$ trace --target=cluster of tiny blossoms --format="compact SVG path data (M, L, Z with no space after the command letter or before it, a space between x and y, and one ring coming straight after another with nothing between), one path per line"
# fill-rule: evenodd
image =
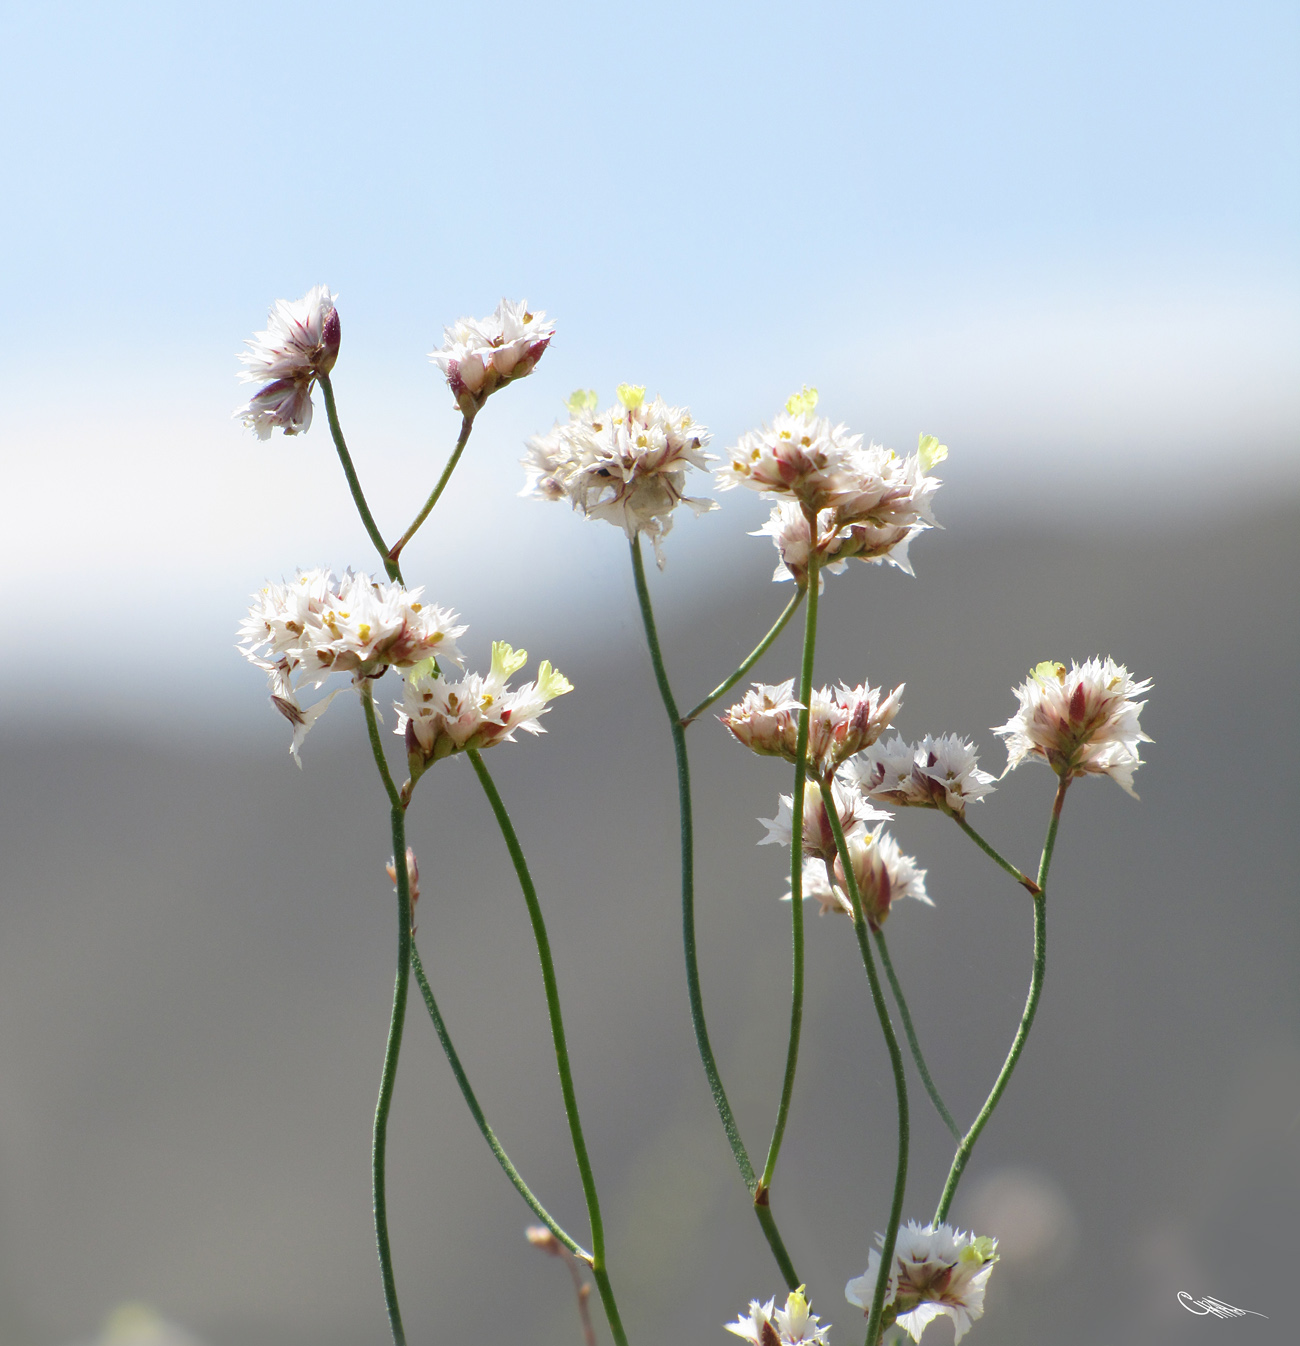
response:
M245 406L234 413L263 440L269 439L273 428L279 427L287 436L307 431L313 416L312 389L318 377L328 374L337 360L342 330L334 299L326 285L318 285L299 301L278 300L268 317L268 328L245 343L250 348L238 357L247 367L240 375L242 380L264 385Z
M759 535L771 535L781 558L774 577L806 584L811 557L816 554L818 568L840 573L851 557L870 562L887 561L911 574L907 547L918 533L935 525L931 500L941 481L926 474L948 451L932 436L921 436L916 454L903 457L874 443L864 447L860 436L815 414L817 392L806 388L789 399L772 424L745 434L730 452L729 461L716 471L719 490L745 486L778 501Z
M748 1314L725 1326L727 1330L756 1346L826 1346L830 1325L821 1328L819 1316L810 1313L810 1305L804 1293L804 1286L788 1294L785 1308L775 1309L775 1299L763 1303L751 1300Z
M661 539L671 530L673 510L683 502L697 514L716 508L716 501L685 495L685 472L690 467L707 471L711 456L703 452L711 437L707 429L695 423L687 409L667 405L660 396L647 402L644 387L624 384L617 389L618 404L598 413L595 392L577 392L569 399L570 419L527 441L527 482L521 494L553 501L566 499L589 518L602 519L621 527L630 540L644 531L652 540L661 569L664 563Z
M901 806L939 808L964 817L967 803L978 800L994 790L993 776L979 769L973 744L953 734L936 737L927 735L917 744L908 743L896 735L887 742L874 744L845 766L845 777L866 796Z
M491 393L511 382L532 372L554 335L555 325L545 322L545 312L530 312L525 301L513 302L503 298L493 314L483 319L462 318L455 325L445 329L444 345L429 357L443 371L459 408L466 417L472 419Z

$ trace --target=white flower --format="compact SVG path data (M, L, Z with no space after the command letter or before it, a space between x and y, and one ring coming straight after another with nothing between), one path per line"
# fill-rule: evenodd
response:
M1136 682L1125 667L1098 657L1071 666L1068 673L1063 665L1050 661L1038 664L1024 684L1014 690L1021 705L1017 714L993 731L1006 737L1010 771L1028 756L1045 760L1062 779L1092 774L1108 774L1136 799L1132 776L1141 762L1138 743L1153 741L1140 729L1139 714L1146 703L1132 700L1152 687L1151 680Z
M311 424L313 409L311 390L317 378L330 372L338 356L341 331L335 300L326 286L317 285L300 301L279 300L268 316L268 328L245 343L250 348L238 357L247 367L239 376L244 381L265 384L249 403L235 412L263 441L269 438L273 427L280 427L286 435L305 432Z
M966 804L994 791L993 776L978 769L974 744L955 735L925 736L917 745L909 744L896 735L886 743L875 743L856 758L845 763L842 776L870 797L903 806L942 808L964 818Z
M804 854L833 860L837 852L833 828L825 808L820 788L809 779L804 792L802 833ZM837 780L831 784L839 821L847 841L864 830L867 822L890 819L892 815L871 806L861 794L843 785ZM758 819L769 831L757 844L791 845L793 825L793 795L780 795L777 815L771 819Z
M796 760L798 718L802 705L794 696L794 684L792 678L779 685L753 684L740 701L717 718L738 740L757 754L779 756L791 762Z
M706 428L695 423L687 409L667 405L660 396L646 402L644 387L625 384L618 387L619 404L599 414L594 411L594 395L576 394L570 401L571 420L527 441L528 455L522 460L529 474L523 493L554 501L566 497L587 516L619 525L630 540L643 531L652 539L660 568L665 564L661 541L671 529L673 512L682 502L698 514L717 508L715 501L685 495L685 471L690 467L706 470L711 457L702 450L712 437Z
M429 660L411 670L405 680L403 701L394 705L398 713L397 733L404 737L414 780L434 761L471 748L482 749L503 741L513 741L516 730L536 734L545 732L537 722L551 700L572 690L572 684L546 661L540 663L538 679L515 690L507 688L507 679L527 662L527 652L514 650L505 642L493 642L491 668L486 677L472 674L459 683L448 683Z
M429 356L444 373L459 408L465 416L472 418L493 391L531 372L554 336L554 325L546 322L544 312L529 312L526 301L512 302L503 298L493 314L483 319L464 318L444 331L444 346Z
M873 930L881 929L895 901L908 897L933 906L924 885L926 871L918 868L914 859L902 853L895 839L879 827L869 832L862 828L845 836L865 920ZM805 863L802 886L804 897L818 900L821 916L832 910L852 915L843 866L837 854L832 860L834 883L829 880L824 860L812 859ZM782 900L792 900L792 893L787 892Z
M950 1317L954 1324L954 1343L959 1342L974 1320L982 1316L985 1290L994 1264L998 1259L997 1240L956 1231L946 1224L924 1226L911 1222L899 1230L886 1295L884 1325L895 1322L919 1342L927 1325L942 1314ZM879 1248L870 1251L866 1272L846 1285L846 1299L868 1314L881 1262Z
M387 584L350 570L339 580L327 569L300 571L293 583L268 585L259 593L239 630L239 649L249 660L269 674L274 705L294 724L293 754L297 760L300 744L335 693L309 707L302 707L297 695L305 686L319 687L334 672L350 672L356 685L382 674L389 666L410 667L432 658L459 661L456 639L466 631L451 611L420 603L421 588L408 590L398 583Z
M831 771L847 758L875 741L901 708L902 684L882 699L880 688L871 688L865 682L854 689L845 684L813 690L811 699L806 760L816 776ZM743 699L718 718L738 740L760 755L776 755L794 763L797 759L798 720L801 703L793 698L793 679L778 685L755 684Z
M810 1305L804 1294L804 1287L800 1286L797 1290L790 1293L784 1309L774 1309L775 1299L761 1305L758 1301L750 1301L748 1315L726 1325L726 1329L756 1346L824 1346L828 1341L829 1325L820 1328L818 1316L810 1312Z

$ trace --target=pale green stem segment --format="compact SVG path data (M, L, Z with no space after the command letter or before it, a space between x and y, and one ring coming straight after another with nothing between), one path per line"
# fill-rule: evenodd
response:
M1025 1007L1009 1052L986 1102L956 1151L933 1221L936 1225L945 1220L971 1153L980 1134L999 1102L1019 1059L1033 1023L1041 994L1045 971L1046 949L1046 887L1065 795L1071 778L1065 775L1060 779L1040 860L1034 901L1034 953L1030 987Z
M1005 858L984 839L967 821L963 816L951 811L948 816L952 816L959 826L993 861L1033 895L1037 895L1040 890L1038 883L1031 879Z
M378 1254L390 1327L395 1346L405 1346L406 1340L396 1290L388 1228L386 1200L386 1154L387 1128L402 1038L409 980L411 944L411 913L409 883L405 860L406 847L403 806L383 753L370 684L368 680L359 687L372 752L391 804L390 815L398 904L398 957L392 1011L374 1125L372 1147L373 1204Z
M883 930L874 931L874 937L900 1016L913 1058L924 1086L936 1110L955 1140L960 1142L962 1135L960 1128L945 1105L934 1083L925 1061L903 992L892 964Z
M395 557L390 556L388 548L370 510L346 445L339 421L331 382L328 374L319 374L319 381L323 394L329 423L334 443L348 482L354 502L367 533L379 553L389 579L404 583Z
M438 481L429 497L409 527L386 555L387 560L396 565L404 548L425 521L437 503L458 463L469 438L473 424L473 416L463 415L462 426L454 449Z
M775 641L796 611L803 599L806 590L797 586L795 593L772 627L759 643L734 672L681 720L682 727L687 727L745 676Z
M909 1111L903 1057L891 1022L885 997L875 965L852 862L831 789L831 777L826 777L820 784L824 805L831 823L853 913L853 922L873 1000L889 1052L896 1090L898 1129L896 1173L890 1213L881 1250L880 1268L868 1316L866 1346L878 1346L882 1336L881 1323L889 1276L893 1265L897 1231L900 1223L906 1186L909 1145Z
M452 1042L429 983L413 938L411 947L413 971L436 1033L467 1105L476 1124L503 1171L530 1208L556 1237L574 1256L590 1265L593 1257L573 1240L540 1203L516 1169L487 1121Z
M802 825L807 769L807 754L812 686L819 605L817 555L814 549L809 558L806 589L807 602L799 697L802 707L798 717L791 839L792 984L790 1023L785 1069L777 1113L759 1189L765 1192L771 1187L785 1131L794 1088L801 1034L804 994L804 966L805 962L802 875L803 866ZM816 537L816 524L813 520L811 536Z
M517 875L533 929L541 968L564 1105L570 1128L572 1143L589 1216L592 1241L591 1266L616 1346L626 1346L626 1338L606 1269L604 1229L596 1186L581 1125L549 940L539 901L518 839L508 813L479 752L471 747L466 753L473 767L498 823Z
M743 1181L754 1202L755 1213L783 1277L792 1291L801 1284L771 1213L766 1190L761 1189L729 1103L712 1050L703 1009L697 954L694 907L693 820L689 765L683 725L665 669L648 588L638 534L629 545L636 590L655 678L668 718L673 741L677 771L680 827L682 930L690 1012L697 1046L715 1105Z

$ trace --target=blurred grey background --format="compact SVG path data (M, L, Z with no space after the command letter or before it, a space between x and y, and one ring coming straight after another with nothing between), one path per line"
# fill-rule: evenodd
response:
M1156 683L1142 722L1153 736L1134 802L1108 780L1081 781L1069 795L1052 884L1048 976L1041 1014L1017 1076L974 1156L953 1214L1005 1239L980 1339L1074 1344L1291 1339L1285 1278L1274 1275L1299 1187L1300 1081L1294 826L1297 510L1264 506L1125 533L966 512L949 500L946 527L914 545L917 578L861 565L828 581L818 678L907 682L902 731L971 733L996 771L1004 758L989 729L1014 709L1010 689L1039 658L1110 653ZM391 991L394 938L386 811L351 697L340 698L307 742L299 774L254 669L244 670L240 718L204 710L107 736L68 714L4 728L0 960L0 1333L15 1344L85 1339L119 1300L142 1300L213 1346L384 1341L368 1196L368 1138ZM612 1274L633 1340L714 1341L746 1301L781 1289L713 1111L690 1034L680 950L672 753L641 640L621 536L554 510L556 526L595 540L622 598L590 613L587 639L547 640L547 611L517 612L510 637L558 663L578 689L555 705L545 737L493 750L488 760L517 821L551 926L586 1127L606 1208ZM452 759L420 783L409 817L423 875L418 944L491 1121L538 1194L583 1239L585 1222L558 1095L535 954L515 879L471 771ZM392 1217L399 1283L412 1340L577 1341L568 1277L522 1239L530 1215L496 1168L463 1106L421 1005L412 1000L393 1120ZM844 1341L859 1331L841 1294L887 1212L894 1135L892 1084L850 927L810 916L803 1062L773 1204L815 1305ZM699 924L705 997L719 1060L751 1150L764 1151L782 1071L789 956L781 851L754 846L788 769L746 753L709 718L691 730L699 825ZM935 907L899 906L887 930L937 1080L958 1117L972 1117L1006 1050L1027 988L1032 923L1025 897L943 818L913 811L897 819L897 836L927 867ZM653 578L669 664L686 703L743 655L784 602L760 539L703 573L672 540L667 572ZM1022 767L979 810L979 827L1027 867L1036 856L1053 789L1046 769ZM927 1219L947 1169L947 1136L917 1086L908 1214ZM1178 1289L1269 1315L1226 1324L1179 1308ZM795 671L798 634L787 632L760 670L774 680ZM560 575L553 603L572 602L571 577Z

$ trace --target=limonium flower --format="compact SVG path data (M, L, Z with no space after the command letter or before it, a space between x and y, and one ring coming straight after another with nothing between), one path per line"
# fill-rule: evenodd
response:
M817 689L812 692L807 747L807 762L817 776L833 771L842 761L876 741L900 709L903 684L885 696L865 683L853 688L845 684ZM743 699L718 718L739 741L761 755L778 755L791 762L797 761L797 739L800 704L793 696L793 679L778 685L755 684Z
M939 1316L949 1316L954 1323L954 1343L959 1342L975 1320L983 1315L985 1289L994 1264L998 1260L997 1240L957 1231L945 1224L923 1226L911 1221L897 1235L893 1266L889 1277L883 1326L896 1322L918 1343L927 1325ZM880 1249L870 1251L867 1269L862 1276L847 1282L846 1299L868 1313L880 1267Z
M588 517L606 520L622 528L630 540L645 532L653 543L660 568L665 564L661 540L671 530L673 511L683 502L697 514L717 508L715 500L685 495L687 468L706 470L712 457L702 451L712 437L706 428L695 423L687 409L667 405L660 396L648 401L643 386L625 384L618 386L618 404L596 414L593 395L577 394L570 401L571 420L527 441L528 455L522 460L529 474L523 494L551 500L566 498Z
M978 769L974 744L955 735L926 736L913 746L896 735L886 743L876 743L845 764L841 776L872 798L903 806L940 808L964 818L967 803L981 798L995 789L993 776Z
M823 859L833 859L837 853L833 828L825 807L820 788L809 780L804 794L802 835L805 854ZM875 808L860 793L834 780L831 787L840 825L847 839L864 830L868 822L891 818L892 814ZM791 845L793 824L793 795L780 795L778 813L773 819L758 819L769 831L757 844Z
M933 906L924 885L926 871L917 867L915 859L902 853L894 838L879 827L871 831L860 829L845 836L864 917L871 929L878 930L883 926L895 901L907 896ZM832 910L852 915L843 865L837 853L832 859L833 884L823 859L810 859L805 865L802 884L804 896L818 901L821 916ZM783 900L791 900L792 894L786 893Z
M352 673L354 685L378 676L390 666L411 667L431 658L460 662L456 639L466 631L451 611L419 602L423 589L376 581L366 574L348 571L339 580L327 569L300 571L293 582L267 585L257 596L239 631L240 652L270 675L273 702L295 728L291 748L296 760L303 740L334 694L307 708L298 699L302 688L321 686L332 672Z
M493 643L490 671L486 676L472 674L458 683L447 682L431 659L416 666L406 675L403 699L394 705L398 713L397 733L404 737L413 781L436 760L469 749L483 749L504 741L513 741L516 730L536 734L544 732L538 721L552 700L572 690L572 684L546 661L541 662L537 680L512 691L506 681L527 662L527 653L499 641Z
M750 1301L748 1314L731 1323L725 1324L726 1329L756 1346L826 1346L830 1325L819 1327L819 1316L811 1313L803 1285L790 1293L783 1309L774 1309L775 1299L761 1305L758 1301Z
M341 331L335 300L326 286L318 285L299 301L278 300L268 317L268 328L245 343L249 348L238 357L248 367L238 376L244 381L264 384L260 391L243 407L234 413L264 441L276 426L289 436L307 431L311 423L313 411L311 393L316 379L332 369L339 351Z
M459 408L465 416L472 418L492 392L512 381L530 374L555 334L554 325L546 322L544 312L529 312L526 301L513 302L503 298L493 314L483 319L464 318L444 331L444 345L429 357L443 371Z
M1045 760L1062 779L1091 774L1108 774L1134 798L1133 774L1141 763L1138 744L1152 741L1141 729L1138 717L1146 702L1133 700L1151 689L1151 680L1136 682L1126 668L1110 659L1098 657L1066 667L1050 660L1036 666L1024 684L1014 690L1020 704L1017 714L993 731L1006 738L1009 771L1027 757Z

